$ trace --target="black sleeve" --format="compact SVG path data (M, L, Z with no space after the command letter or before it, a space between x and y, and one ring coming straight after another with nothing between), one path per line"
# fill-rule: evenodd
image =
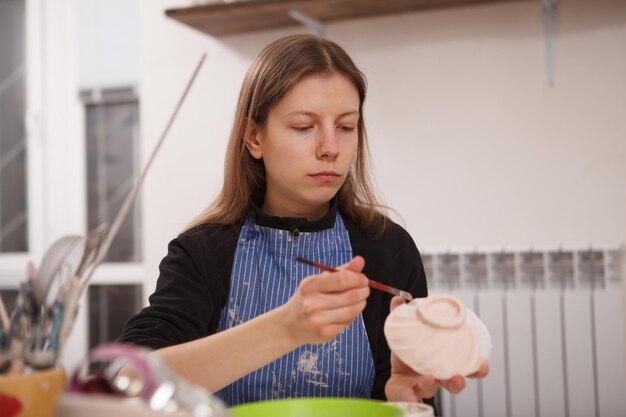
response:
M230 228L209 226L190 230L182 234L170 242L167 255L159 265L160 272L155 291L149 298L150 305L129 319L118 341L145 346L156 349L182 343L206 336L215 332L221 310L227 298L236 240L238 233Z
M392 222L387 227L382 235L378 236L375 230L363 230L348 220L346 224L349 232L354 255L364 256L365 262L364 274L369 278L409 292L415 297L424 297L428 296L425 272L418 249L410 235L400 226ZM363 314L365 324L375 365L376 375L371 398L386 400L384 391L385 385L391 374L390 351L383 330L384 323L389 313L391 295L377 290L372 290Z

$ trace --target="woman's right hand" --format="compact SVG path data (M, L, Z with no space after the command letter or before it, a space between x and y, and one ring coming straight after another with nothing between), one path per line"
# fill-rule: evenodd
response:
M338 268L339 272L326 272L305 278L289 301L280 307L282 319L290 335L298 345L307 344L319 344L333 339L347 327L363 310L366 304L366 300L369 295L368 279L361 272L364 266L364 258L357 256L347 263Z

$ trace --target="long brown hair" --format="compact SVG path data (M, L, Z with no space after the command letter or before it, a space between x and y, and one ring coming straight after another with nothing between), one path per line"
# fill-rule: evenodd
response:
M272 107L304 76L316 74L342 74L352 81L358 92L360 100L359 110L357 154L345 182L337 193L338 210L364 227L377 223L382 228L386 223L386 217L382 213L369 177L369 154L363 114L363 107L367 86L365 77L345 51L335 43L314 35L294 35L279 39L265 47L252 63L245 77L239 96L233 128L230 137L225 162L223 187L215 201L190 224L189 228L205 224L232 224L244 218L253 202L260 206L264 198L266 184L264 163L252 157L246 148L244 139L251 120L259 126L263 126Z

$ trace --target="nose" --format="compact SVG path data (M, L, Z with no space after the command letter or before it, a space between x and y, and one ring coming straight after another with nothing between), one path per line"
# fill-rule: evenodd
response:
M339 155L340 151L338 142L335 133L334 126L328 129L324 129L321 133L320 141L317 148L317 159L336 159Z

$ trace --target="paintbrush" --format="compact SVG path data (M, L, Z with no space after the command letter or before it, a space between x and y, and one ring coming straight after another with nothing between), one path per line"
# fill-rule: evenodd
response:
M77 313L80 297L86 290L93 274L105 257L127 214L135 200L142 186L147 173L156 156L164 142L167 135L205 60L207 54L202 54L201 58L198 63L163 131L140 174L136 179L132 188L127 195L109 228L100 226L92 232L96 234L102 234L94 248L95 252L91 256L90 263L81 266L81 276L74 276L66 289L65 304L60 331L59 352L63 347L73 326Z
M0 295L0 317L1 329L8 333L9 331L10 325L10 321L1 293Z
M413 298L411 294L407 292L370 279L368 279L368 285L372 288L402 297L407 303L413 300ZM309 265L328 272L338 272L339 270L329 266L316 262L312 261L299 257L295 257L296 261Z

